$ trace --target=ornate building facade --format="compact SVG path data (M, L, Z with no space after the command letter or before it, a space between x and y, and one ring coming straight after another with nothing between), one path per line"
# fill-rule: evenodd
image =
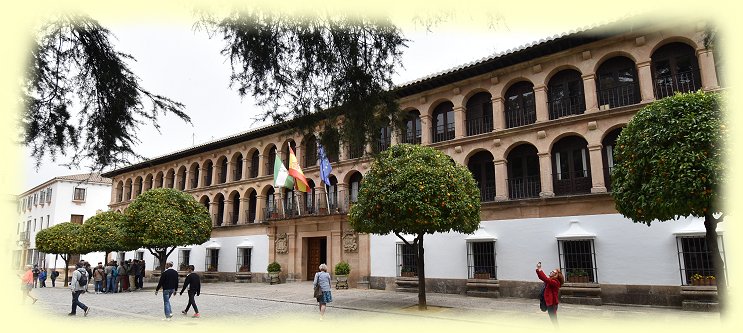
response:
M611 195L610 171L613 165L613 147L622 129L641 107L677 92L721 90L714 55L703 44L704 24L669 28L647 24L628 28L606 26L558 36L404 84L396 89L400 105L407 115L405 130L381 129L377 147L341 147L331 158L333 169L329 188L321 185L317 163L317 138L312 134L303 136L286 129L291 123L264 127L169 154L103 174L113 179L109 208L122 211L141 193L153 188L170 187L190 193L210 210L213 226L211 242L178 249L173 260L196 265L197 270L218 271L222 280L232 280L240 272L251 272L252 281L263 281L268 262L277 261L282 265L282 280L311 280L319 263L334 265L343 259L351 264L351 286L405 290L415 286L414 255L393 235L379 236L355 233L349 225L345 213L356 197L371 160L365 152L399 143L423 144L441 150L471 171L481 190L481 229L473 235L449 234L428 236L426 243L426 273L431 291L529 297L539 288L532 268L537 261L560 268L571 275L563 297L593 304L607 302L677 305L682 301L682 289L691 283L688 276L696 272L708 273L709 268L698 265L699 250L703 245L701 221L690 219L639 227L617 213ZM306 194L273 187L273 167L276 157L288 165L288 146L295 151L313 190ZM644 278L630 272L645 271Z

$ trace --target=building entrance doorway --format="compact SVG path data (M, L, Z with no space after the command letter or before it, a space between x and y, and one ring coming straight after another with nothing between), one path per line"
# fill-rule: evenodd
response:
M317 272L320 264L325 263L327 264L327 237L313 237L311 238L307 238L307 253L306 276L307 280L312 281L316 272Z

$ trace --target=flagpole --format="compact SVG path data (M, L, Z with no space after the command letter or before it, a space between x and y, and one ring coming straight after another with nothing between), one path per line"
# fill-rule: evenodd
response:
M286 217L286 213L284 201L285 197L284 199L283 193L280 192L280 190L279 191L279 193L283 195L281 195L281 200L280 200L282 207L282 211L283 217ZM279 187L279 189L282 188L280 187Z
M325 184L325 186L326 192L325 190L326 196L326 204L329 215L330 214L329 197L329 193L328 195L329 189L327 184Z
M302 216L301 215L301 204L300 206L297 200L296 191L294 193L294 199L293 203L295 203L297 205L298 215ZM296 183L295 186L296 188Z

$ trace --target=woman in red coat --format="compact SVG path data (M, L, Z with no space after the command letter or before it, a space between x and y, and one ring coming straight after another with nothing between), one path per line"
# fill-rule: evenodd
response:
M564 283L564 279L563 275L559 269L552 270L548 278L541 269L541 262L539 262L536 267L536 273L540 280L544 281L545 285L544 294L545 302L547 306L547 311L551 320L552 320L553 324L557 325L556 311L557 311L559 300L559 289Z

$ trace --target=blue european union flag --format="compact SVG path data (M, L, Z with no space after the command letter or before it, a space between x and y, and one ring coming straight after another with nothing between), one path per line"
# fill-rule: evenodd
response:
M331 185L330 182L329 177L332 171L332 168L324 149L322 145L318 142L318 155L320 162L320 176L322 181L329 186Z

